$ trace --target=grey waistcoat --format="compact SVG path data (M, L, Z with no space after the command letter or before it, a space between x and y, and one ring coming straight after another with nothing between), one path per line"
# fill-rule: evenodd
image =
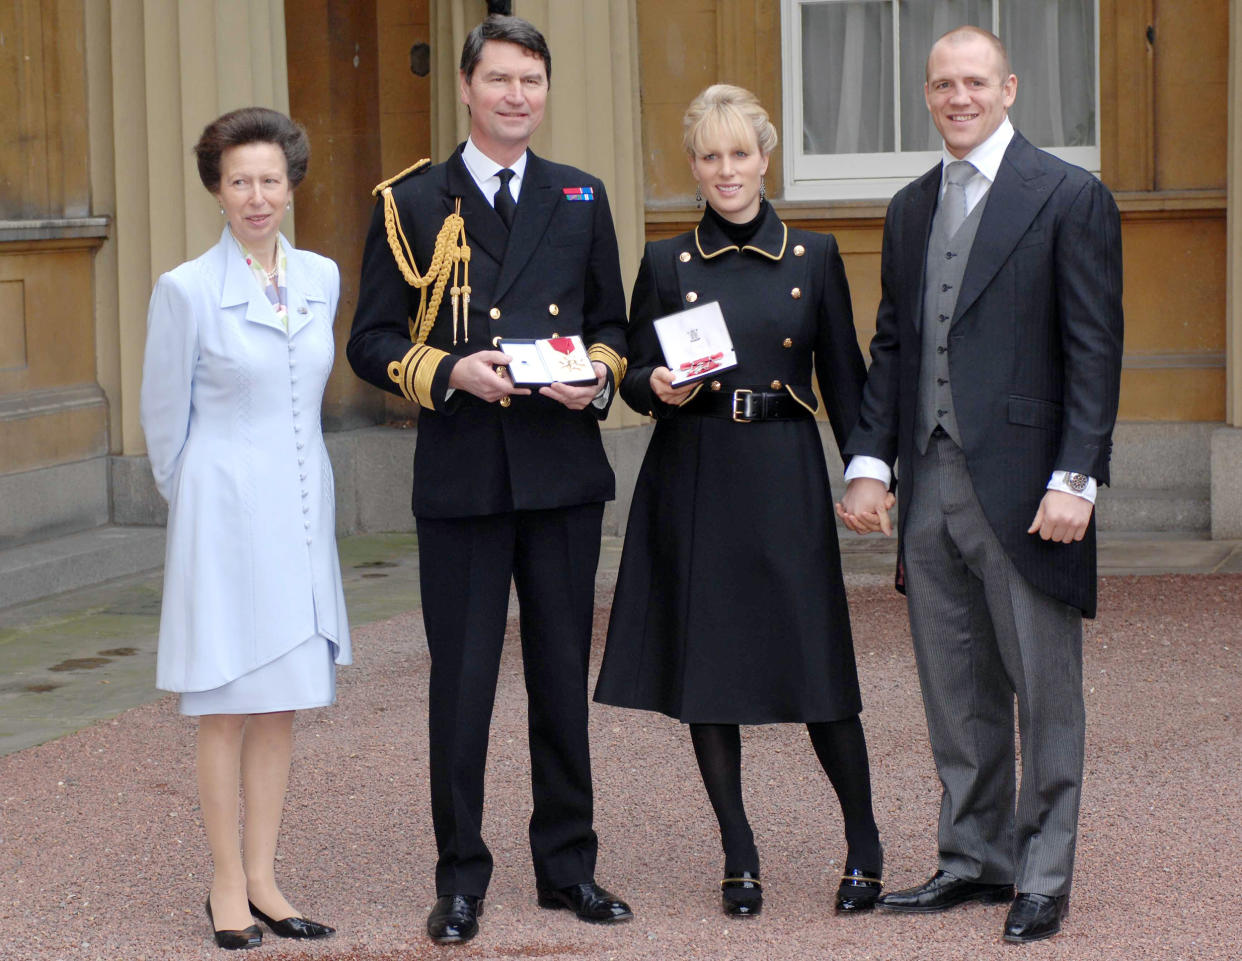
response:
M961 283L988 195L986 193L976 204L952 238L945 237L943 206L938 205L932 222L926 257L921 336L921 354L919 384L919 400L915 430L915 441L920 453L924 453L931 435L937 425L941 426L958 446L962 444L953 404L950 378L948 337Z

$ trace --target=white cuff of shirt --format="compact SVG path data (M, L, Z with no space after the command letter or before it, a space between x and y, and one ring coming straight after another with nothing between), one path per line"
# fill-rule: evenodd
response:
M881 481L887 487L891 486L892 474L891 469L883 460L867 455L854 455L845 471L844 478L847 483L857 478L868 478Z
M597 393L591 404L600 410L605 409L609 401L611 394L611 386L606 380L604 384Z
M1097 492L1097 483L1094 478L1088 477L1087 486L1081 491L1072 489L1067 482L1068 471L1062 470L1057 470L1052 473L1046 489L1073 494L1095 504Z

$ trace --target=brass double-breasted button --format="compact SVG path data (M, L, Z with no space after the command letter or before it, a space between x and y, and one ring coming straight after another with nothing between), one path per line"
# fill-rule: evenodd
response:
M792 347L793 343L792 339L787 337L783 342L783 347L787 349Z
M682 263L686 263L691 260L692 256L688 251L684 251L679 254L679 259Z
M689 291L685 296L685 300L690 303L696 302L698 298L698 294L694 291Z
M559 316L559 308L557 304L553 303L548 306L548 311L551 316Z
M798 244L793 248L793 252L796 257L800 257L804 256L805 252L805 248L802 244Z
M783 388L782 382L778 379L773 379L770 384L770 388L773 390L779 390Z
M489 312L489 315L492 320L496 320L500 319L501 315L501 310L497 307L492 307Z
M509 395L505 395L500 398L498 402L502 408L508 408L511 404L511 399Z
M800 299L802 295L802 290L798 287L794 287L791 291L791 297L794 299Z
M710 390L715 391L720 391L722 387L722 383L717 380L713 380L710 384Z

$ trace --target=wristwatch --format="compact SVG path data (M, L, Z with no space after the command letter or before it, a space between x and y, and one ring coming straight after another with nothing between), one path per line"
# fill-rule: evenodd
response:
M1074 492L1080 494L1085 491L1088 485L1089 479L1088 475L1075 472L1066 472L1065 481L1066 485Z

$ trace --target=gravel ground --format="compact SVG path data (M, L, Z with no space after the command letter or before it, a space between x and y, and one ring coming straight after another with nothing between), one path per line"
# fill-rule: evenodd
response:
M630 900L637 919L611 929L536 908L525 833L529 801L524 695L516 643L506 647L492 733L486 832L497 862L479 938L464 947L435 947L422 934L432 900L433 847L426 784L426 655L417 611L360 628L355 635L357 665L339 672L339 705L301 715L278 871L285 891L308 915L339 927L336 938L310 946L266 935L263 954L288 959L694 959L1011 959L1020 953L1043 959L1235 959L1242 956L1242 832L1238 810L1242 765L1242 575L1106 577L1099 619L1087 624L1084 644L1089 725L1086 784L1072 913L1060 937L1021 949L999 942L1005 908L973 906L930 917L834 917L830 903L844 852L839 813L801 727L748 728L743 742L747 800L763 860L766 909L759 919L727 922L718 911L719 846L684 728L665 718L596 706L592 714L601 883ZM193 787L193 727L168 697L51 743L0 758L0 959L218 959L202 907L210 869ZM938 787L928 748L903 602L879 577L852 577L850 590L877 806L891 886L918 883L934 866ZM596 620L598 650L608 611L601 606Z

